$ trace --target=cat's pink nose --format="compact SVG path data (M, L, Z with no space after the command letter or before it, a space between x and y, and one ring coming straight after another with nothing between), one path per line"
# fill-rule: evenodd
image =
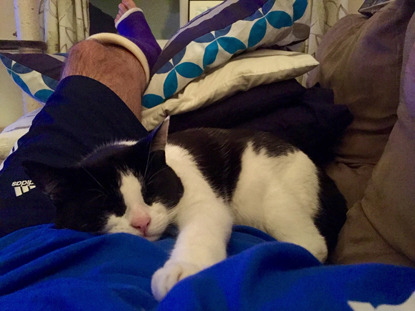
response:
M141 215L137 217L136 217L131 220L131 226L137 229L145 236L151 221L151 217L148 215Z

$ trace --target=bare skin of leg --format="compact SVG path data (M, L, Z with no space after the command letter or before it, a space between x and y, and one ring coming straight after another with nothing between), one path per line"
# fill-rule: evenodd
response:
M62 75L62 79L68 76L79 75L89 77L98 81L105 85L118 95L140 121L142 109L142 96L146 86L145 72L141 64L134 55L127 50L119 46L103 44L95 40L86 40L78 43L71 48ZM120 10L117 16L116 21L130 8L136 7L132 0L122 0L119 6Z

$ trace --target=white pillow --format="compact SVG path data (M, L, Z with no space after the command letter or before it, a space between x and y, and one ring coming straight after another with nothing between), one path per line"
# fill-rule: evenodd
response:
M153 129L169 115L174 115L194 110L213 103L219 100L230 96L240 91L245 91L262 84L266 84L286 80L297 77L311 70L319 64L311 55L305 53L266 49L262 49L240 55L234 58L222 66L210 72L188 84L180 93L161 104L152 108L143 110L143 118L142 123L147 130Z

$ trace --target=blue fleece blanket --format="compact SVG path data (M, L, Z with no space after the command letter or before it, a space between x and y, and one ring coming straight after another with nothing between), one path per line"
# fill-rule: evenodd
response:
M56 230L49 224L20 230L0 239L0 310L143 310L371 310L380 305L400 305L415 309L415 269L388 265L372 264L341 266L323 266L310 254L300 247L291 244L278 242L260 231L247 227L235 227L228 248L228 259L177 284L161 303L155 302L150 289L150 282L153 272L165 262L174 243L174 238L165 238L155 243L127 234L95 235L67 230Z

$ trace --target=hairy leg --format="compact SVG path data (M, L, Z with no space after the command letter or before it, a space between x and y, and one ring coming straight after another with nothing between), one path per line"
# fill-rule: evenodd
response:
M144 70L137 58L127 50L119 46L103 44L94 40L86 40L79 43L72 47L63 71L62 78L73 75L78 75L90 77L100 82L108 87L119 96L139 120L141 120L142 105L141 104L142 96L146 86L146 80Z
M117 94L125 103L141 122L142 102L142 96L150 77L151 66L154 65L161 50L149 27L141 10L137 8L133 0L122 0L118 7L119 11L114 21L118 30L120 35L105 33L97 34L90 37L89 40L81 42L71 48L67 62L63 72L62 78L72 75L80 75L92 78L104 84Z

